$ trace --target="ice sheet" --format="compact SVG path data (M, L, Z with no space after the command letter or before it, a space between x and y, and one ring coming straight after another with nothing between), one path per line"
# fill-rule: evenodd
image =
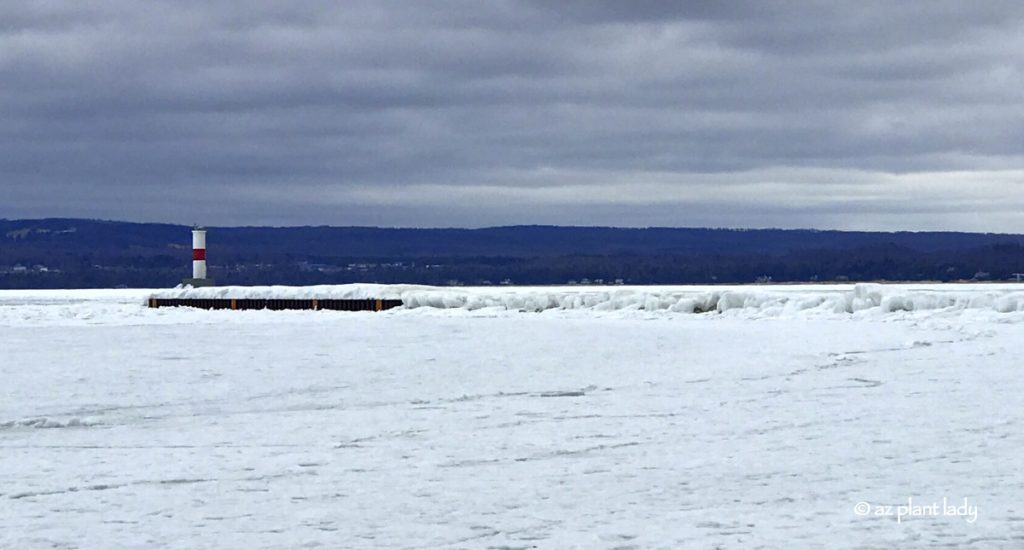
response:
M1020 374L1022 313L990 307L1019 288L919 286L885 296L957 296L944 308L869 308L853 314L776 304L695 315L663 308L553 309L528 314L507 306L447 309L422 307L384 312L238 311L145 308L146 291L0 292L0 548L606 548L949 547L1010 548L1024 545L1021 520L1024 383ZM975 523L958 517L860 517L853 512L858 502L898 506L909 498L924 501L967 499L979 508ZM786 295L788 304L817 300L821 294L874 292L876 287L770 289L730 288L737 296ZM645 289L649 297L718 289ZM502 296L532 296L537 289L505 289Z

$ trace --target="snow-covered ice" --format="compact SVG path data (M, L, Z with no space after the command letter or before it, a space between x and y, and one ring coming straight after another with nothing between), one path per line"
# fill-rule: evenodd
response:
M804 311L834 313L913 311L939 309L991 309L1002 312L1024 311L1024 285L990 284L950 284L946 285L894 284L797 285L765 287L736 286L542 287L478 287L458 288L411 285L350 284L300 287L277 286L249 287L230 286L194 288L188 286L151 293L156 298L235 299L259 298L296 299L401 299L407 308L468 309L498 308L538 312L553 309L588 309L598 311L629 310L666 310L678 313L702 313L710 311L745 310L743 316L777 315Z
M222 311L144 307L151 290L67 291L0 291L0 548L1024 548L1024 381L1018 369L1024 348L1024 285L967 285L446 289L352 285L288 290L293 296L402 297L411 307L382 312ZM976 519L935 514L896 518L899 505L943 501L977 505ZM270 292L237 288L158 291L167 297L184 293ZM856 515L860 503L893 507L893 515Z

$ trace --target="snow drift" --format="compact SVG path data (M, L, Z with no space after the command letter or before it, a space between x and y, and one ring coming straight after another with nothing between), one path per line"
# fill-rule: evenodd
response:
M1024 285L1008 284L899 285L869 284L843 285L741 286L573 287L438 287L414 285L353 284L349 285L190 288L182 287L153 294L155 298L184 298L207 299L223 298L334 299L402 299L405 310L422 308L474 310L489 308L536 313L551 310L635 311L661 311L677 313L733 313L744 312L758 316L778 316L805 311L844 314L853 314L866 311L882 313L931 310L989 310L1003 313L1024 311Z

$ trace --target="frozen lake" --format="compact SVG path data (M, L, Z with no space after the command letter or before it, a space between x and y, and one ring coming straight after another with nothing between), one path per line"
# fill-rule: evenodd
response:
M879 289L804 287L783 288L624 290L603 299L571 295L599 291L568 289L435 290L408 287L421 307L377 313L151 310L142 306L147 290L0 292L0 548L883 548L899 547L1024 548L1024 379L1020 371L1024 348L1024 287L1017 285L914 286ZM941 504L944 498L962 512L906 506Z

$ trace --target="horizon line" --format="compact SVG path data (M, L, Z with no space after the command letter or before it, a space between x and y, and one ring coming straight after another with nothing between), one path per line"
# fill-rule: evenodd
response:
M574 225L534 224L515 224L473 227L457 226L382 226L360 225L330 225L324 224L306 225L213 225L203 223L207 229L292 229L315 228L440 231L479 231L499 229L530 228L581 229L646 230L694 230L750 232L769 231L835 233L902 234L958 234L983 235L1024 236L1024 233L946 230L929 229L925 230L860 230L802 227L789 228L777 227L682 226L642 226ZM119 220L95 218L55 217L33 218L10 218L0 217L0 222L30 222L69 221L145 225L162 225L187 228L193 227L197 223L183 223L148 221Z

